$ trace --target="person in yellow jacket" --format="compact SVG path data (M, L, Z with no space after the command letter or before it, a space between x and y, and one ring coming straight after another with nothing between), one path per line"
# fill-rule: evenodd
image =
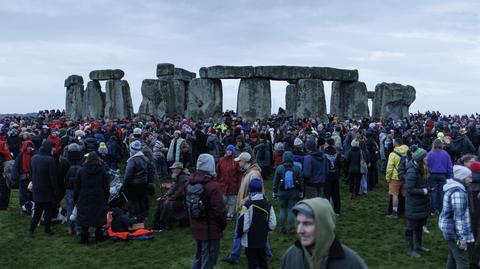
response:
M400 180L398 173L402 156L406 156L408 149L409 149L407 145L403 145L401 138L395 138L393 142L394 144L394 150L390 154L387 161L386 180L389 185L389 195L392 195L392 214L388 217L398 218L398 211L399 199L398 197L401 192L404 197L405 194L404 182Z

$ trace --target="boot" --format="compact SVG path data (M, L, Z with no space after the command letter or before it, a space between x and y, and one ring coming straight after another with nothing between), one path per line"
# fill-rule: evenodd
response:
M101 242L105 241L105 237L104 237L102 228L96 228L95 233L95 242Z
M406 236L405 239L407 254L408 256L416 258L422 257L414 250L413 245L413 237L411 236Z
M84 230L82 230L80 234L80 244L88 244L89 236L88 229Z
M419 252L430 252L431 250L427 248L422 247L422 230L420 229L415 231L415 250Z

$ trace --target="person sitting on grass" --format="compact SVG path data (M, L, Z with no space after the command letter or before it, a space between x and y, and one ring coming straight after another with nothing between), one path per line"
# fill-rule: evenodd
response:
M335 234L335 214L328 200L321 198L314 198L298 202L292 209L297 221L297 233L299 238L283 255L281 261L281 269L288 269L292 268L301 269L315 269L319 268L336 269L364 269L368 268L366 264L358 254L346 246L340 243Z

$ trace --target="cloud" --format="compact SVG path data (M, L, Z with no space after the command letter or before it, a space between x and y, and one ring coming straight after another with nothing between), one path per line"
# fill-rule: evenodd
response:
M362 62L381 61L389 61L405 57L406 53L399 52L383 51L371 51L373 52L369 52L366 56L360 57L356 57L352 58L353 60Z

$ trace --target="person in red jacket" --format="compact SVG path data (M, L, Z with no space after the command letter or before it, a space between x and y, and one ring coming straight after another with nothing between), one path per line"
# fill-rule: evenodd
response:
M222 189L225 201L227 205L227 219L232 219L235 215L235 210L236 200L240 184L242 178L242 174L240 170L238 162L234 161L236 150L235 146L231 145L228 145L225 151L226 153L224 157L220 158L216 168L217 174L217 181L220 185Z
M226 227L226 214L225 205L223 197L223 193L219 184L214 180L215 172L215 162L213 156L209 154L202 154L198 157L196 169L198 170L190 176L187 188L187 201L189 193L188 188L199 184L203 185L203 189L202 200L205 205L205 217L201 218L193 218L190 211L190 226L193 238L196 242L196 253L192 267L194 269L209 269L214 267L218 259L220 248L220 241L223 237L223 232Z
M54 156L58 156L61 154L62 150L62 145L58 130L54 129L50 135L48 136L47 140L52 141L54 144Z

